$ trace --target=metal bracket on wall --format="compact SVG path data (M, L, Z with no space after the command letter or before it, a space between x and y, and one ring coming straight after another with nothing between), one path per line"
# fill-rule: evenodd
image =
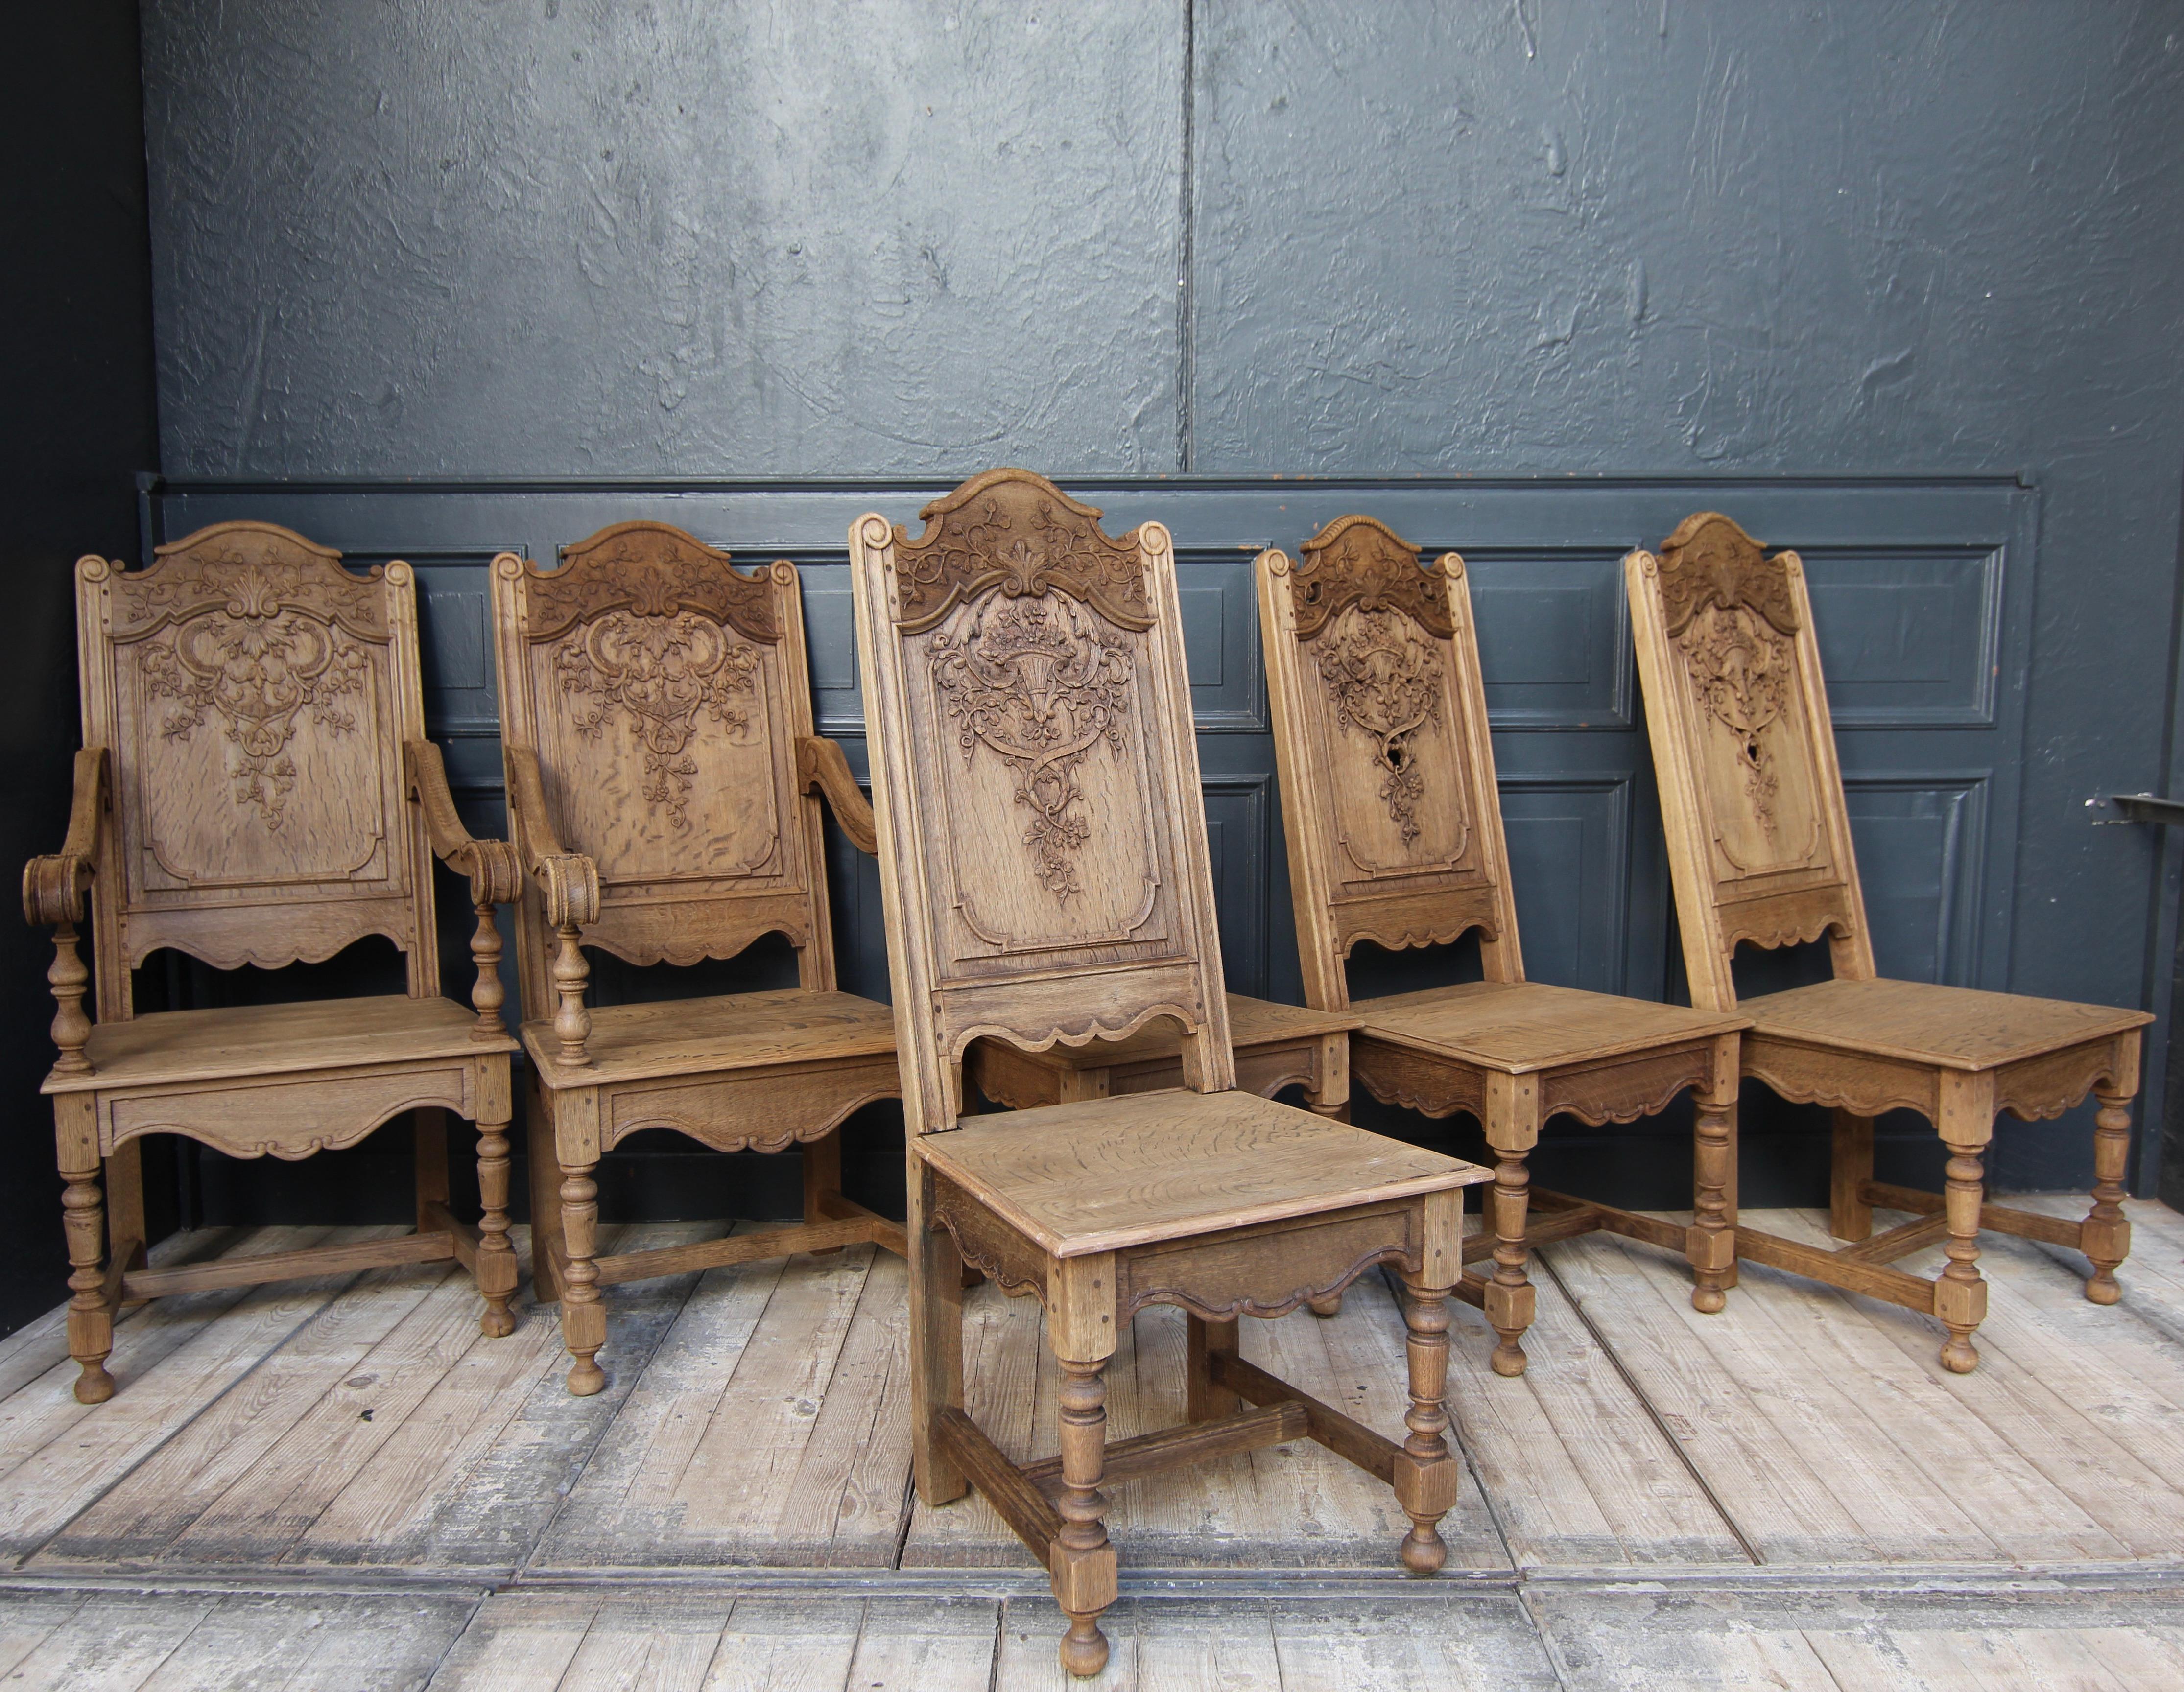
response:
M2111 806L2119 815L2110 816L2095 815L2092 820L2095 827L2137 823L2155 824L2184 824L2184 801L2144 793L2113 795L2086 800L2087 808L2092 810Z

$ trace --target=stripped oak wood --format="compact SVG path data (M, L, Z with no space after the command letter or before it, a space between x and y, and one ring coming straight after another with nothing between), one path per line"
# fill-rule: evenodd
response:
M1442 1117L1461 1110L1478 1118L1496 1155L1491 1274L1466 1277L1462 1296L1484 1309L1496 1335L1492 1366L1499 1375L1520 1375L1536 1297L1526 1272L1529 1155L1546 1122L1566 1114L1596 1126L1658 1110L1686 1089L1696 1098L1694 1222L1674 1241L1691 1263L1696 1306L1718 1311L1733 1278L1736 1039L1746 1019L1527 982L1524 977L1469 593L1461 557L1449 552L1423 569L1418 550L1372 517L1339 516L1305 544L1297 562L1271 548L1257 558L1256 579L1301 960L1309 1002L1362 1018L1351 1043L1353 1076L1374 1098ZM1477 934L1485 981L1352 1004L1345 969L1353 948L1366 940L1391 950L1451 943ZM1559 1232L1597 1227L1653 1238L1663 1232L1607 1205L1563 1202Z
M92 556L76 565L82 733L69 832L60 853L31 860L22 882L26 919L54 930L55 1064L42 1090L53 1097L72 1294L67 1327L81 1402L110 1399L114 1317L122 1302L198 1290L191 1277L125 1279L145 1255L140 1140L149 1133L179 1133L236 1156L298 1158L358 1142L395 1115L420 1110L416 1158L419 1228L463 1261L484 1300L482 1331L507 1334L517 1267L506 1237L510 1039L501 1018L494 908L516 893L515 857L504 843L472 839L457 816L437 751L424 738L413 570L400 560L352 575L336 553L273 525L237 521L162 545L141 572ZM407 993L339 1005L136 1013L131 971L162 947L225 969L318 960L376 934L405 956ZM432 877L435 854L470 878L476 977L470 1010L441 998ZM444 1111L451 1109L477 1123L482 1218L476 1227L445 1214ZM265 1254L249 1266L265 1279L308 1277L337 1266ZM88 892L96 971L96 1023L81 1009L90 977L76 949Z
M1457 1468L1445 1441L1446 1294L1460 1277L1460 1186L1484 1172L1416 1153L1401 1167L1367 1134L1237 1091L1170 537L1152 522L1120 538L1043 477L1000 469L926 506L917 538L872 515L851 525L850 543L908 1140L911 1423L915 1484L930 1506L960 1498L977 1476L954 1452L991 1450L962 1417L961 1258L1042 1299L1058 1367L1059 1528L1047 1533L1044 1512L1011 1511L1069 1619L1059 1659L1073 1676L1096 1674L1108 1656L1097 1618L1117 1596L1116 1551L1104 1525L1105 1367L1133 1311L1148 1300L1182 1304L1197 1323L1194 1355L1233 1347L1236 1316L1270 1315L1336 1292L1372 1262L1398 1259L1407 1274L1411 1397L1404 1447L1374 1448L1412 1522L1399 1554L1413 1572L1431 1572L1446 1558L1435 1525L1457 1498ZM963 1122L963 1058L980 1038L1032 1051L1133 1034L1159 1018L1177 1026L1182 1091L1035 1110ZM1217 1388L1201 1357L1193 1373L1192 1422L1217 1422L1234 1396ZM1022 1476L987 1474L1006 1500Z
M797 571L784 560L746 575L723 553L665 523L616 524L563 550L552 570L505 553L494 559L490 580L511 827L531 877L516 922L526 1047L538 1080L531 1122L534 1276L544 1300L559 1300L572 1394L590 1395L608 1383L596 1357L609 1337L600 1287L706 1266L700 1255L603 1261L596 1256L597 1164L623 1137L666 1127L718 1151L805 1149L805 1229L783 1229L767 1244L783 1254L867 1240L900 1249L899 1231L840 1195L838 1125L856 1108L898 1092L891 1012L836 988L819 793L855 839L870 842L870 815L838 747L815 736ZM776 932L796 949L800 989L593 1009L587 1004L586 944L640 966L730 958Z
M2114 1272L2131 1249L2121 1205L2145 1013L1877 978L1804 572L1796 552L1771 555L1727 516L1702 511L1686 519L1656 553L1633 551L1624 564L1692 1002L1719 1012L1740 1009L1731 961L1736 948L1828 941L1833 980L1745 1002L1754 1021L1740 1049L1742 1071L1789 1099L1835 1109L1830 1233L1855 1245L1871 1237L1872 1118L1899 1107L1924 1114L1947 1147L1947 1266L1916 1283L1868 1261L1740 1230L1738 1255L1929 1312L1947 1331L1940 1357L1953 1373L1978 1366L1971 1336L1987 1315L1988 1293L1977 1266L1981 1230L2021 1231L2020 1220L1982 1211L1985 1152L1999 1111L2031 1122L2056 1117L2096 1094L2093 1200L2076 1237L2091 1265L2084 1294L2097 1305L2120 1298Z
M1172 1025L1154 1023L1117 1040L1097 1039L1080 1048L1060 1044L1032 1053L995 1041L976 1041L966 1056L966 1077L978 1092L1013 1110L1078 1099L1178 1088L1184 1084L1180 1037ZM1341 1120L1348 1105L1348 1043L1357 1018L1346 1013L1312 1010L1230 993L1225 996L1239 1086L1268 1098L1297 1086L1314 1111Z

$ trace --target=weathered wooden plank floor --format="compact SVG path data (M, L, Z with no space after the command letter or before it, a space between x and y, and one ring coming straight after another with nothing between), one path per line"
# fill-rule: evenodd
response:
M437 1264L167 1300L126 1315L116 1328L114 1400L75 1406L58 1312L0 1341L0 1684L14 1687L371 1689L1041 1687L1061 1684L1042 1572L981 1501L926 1511L907 1486L901 1264L861 1248L615 1289L607 1392L570 1399L552 1315L526 1305L512 1339L481 1340L467 1283ZM1929 1323L1751 1265L1720 1316L1692 1313L1679 1263L1600 1235L1543 1251L1528 1375L1494 1378L1484 1324L1459 1308L1450 1397L1468 1472L1443 1578L1405 1580L1391 1557L1404 1524L1383 1491L1312 1445L1267 1451L1118 1489L1111 1522L1124 1557L1125 1599L1111 1616L1109 1687L1284 1689L1362 1687L2171 1688L2184 1684L2184 1216L2142 1203L2121 1306L2086 1305L2069 1252L1997 1239L1981 1257L1992 1288L1975 1376L1947 1376ZM1245 1327L1247 1354L1378 1427L1401 1426L1403 1328L1384 1283L1368 1279L1331 1323L1303 1314ZM972 1411L1017 1456L1052 1450L1054 1402L1036 1305L983 1288L967 1299ZM1109 1371L1111 1433L1123 1438L1181 1419L1182 1321L1145 1312ZM169 1241L161 1258L295 1249L331 1231L275 1229ZM671 1244L718 1230L661 1224L609 1232L616 1250ZM1821 1238L1818 1216L1772 1212L1754 1225ZM2084 1201L2060 1196L2030 1205L2076 1215Z

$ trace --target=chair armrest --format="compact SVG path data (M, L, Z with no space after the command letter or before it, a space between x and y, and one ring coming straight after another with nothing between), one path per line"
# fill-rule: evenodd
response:
M521 862L514 848L505 842L471 838L456 814L440 749L431 741L411 741L404 744L405 767L410 790L421 809L432 851L452 869L468 877L477 924L471 944L476 975L471 998L478 1019L472 1037L482 1041L504 1039L506 1032L500 1011L506 994L498 974L503 947L493 916L495 907L519 900L523 886Z
M543 796L543 780L535 751L511 743L504 747L510 827L524 867L541 888L548 921L557 929L577 927L598 920L599 893L596 865L589 856L566 849L554 833Z
M596 862L588 855L566 851L553 832L543 796L543 781L535 750L513 743L503 743L511 828L526 869L539 885L547 921L556 932L556 950L548 971L559 1005L552 1021L561 1065L582 1068L591 1062L585 1045L591 1021L583 1002L589 972L580 948L580 927L599 918L599 889Z
M439 748L429 740L405 743L405 760L411 791L421 806L432 852L452 869L471 879L473 904L482 907L513 903L521 896L522 868L514 846L499 840L475 838L468 833L455 810Z
M877 855L877 832L872 807L855 781L840 744L829 737L800 735L797 741L797 760L801 791L823 794L844 834L858 850L868 855Z
M34 857L25 866L23 879L23 900L25 921L34 927L70 927L84 919L84 896L95 873L99 833L105 809L108 754L103 747L86 747L77 751L74 762L74 789L68 832L59 854Z

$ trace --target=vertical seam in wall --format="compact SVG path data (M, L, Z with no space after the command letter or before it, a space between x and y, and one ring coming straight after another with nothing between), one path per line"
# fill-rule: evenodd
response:
M1178 361L1176 448L1178 470L1188 472L1195 468L1195 16L1196 0L1183 0L1183 41L1181 89L1181 163L1178 271L1177 281L1177 326Z

